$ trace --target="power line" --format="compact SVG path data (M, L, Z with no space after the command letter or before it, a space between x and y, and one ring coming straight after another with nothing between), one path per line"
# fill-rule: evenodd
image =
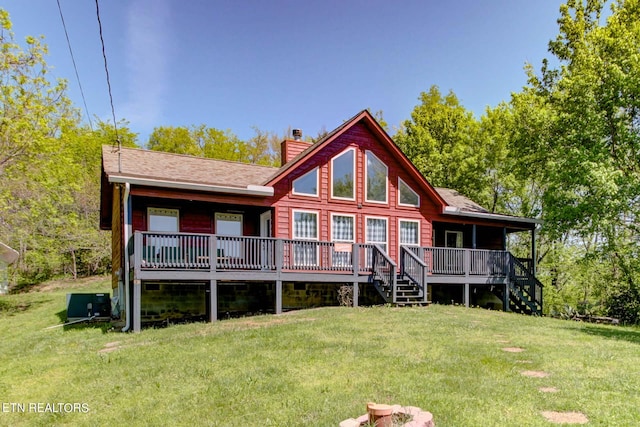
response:
M104 66L105 70L111 109L116 139L116 143L118 144L118 151L120 152L121 146L121 142L119 138L116 118L113 100L111 87L106 54L101 22L99 9L99 5L98 0L95 0L96 8L97 19L99 28L99 32L102 49L102 53L104 61Z
M85 110L89 123L91 129L93 132L93 127L91 117L87 105L85 97L79 76L78 70L76 64L71 45L65 22L63 14L59 0L56 0L60 15L69 50L75 72L76 77L79 87Z

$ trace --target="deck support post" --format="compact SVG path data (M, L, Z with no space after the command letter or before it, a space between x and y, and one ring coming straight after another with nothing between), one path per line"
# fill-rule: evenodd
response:
M507 284L506 282L504 286L503 307L503 311L508 312L510 311L509 303L510 299L510 289L509 284L507 279Z
M358 299L359 297L359 285L357 281L354 281L353 284L353 307L358 307L359 305Z
M277 314L281 314L282 312L282 305L283 289L282 280L276 280L275 285L275 296L276 300L275 305L275 313Z
M133 332L141 332L141 280L133 280L133 305L132 310Z
M535 225L534 227L531 231L531 273L534 277L536 275L537 265L536 243L536 230Z
M359 303L358 301L359 297L359 287L358 283L359 265L360 256L359 255L359 244L355 243L352 246L352 258L353 280L353 291L352 295L353 299L353 307L358 307Z
M209 317L208 321L212 323L213 322L217 321L217 280L212 278L209 282L208 298L209 298L208 302L209 308Z
M283 286L281 276L282 278L282 272L284 261L284 243L282 239L277 239L275 242L275 256L276 274L277 278L275 282L275 314L281 314L283 309L282 305L283 299Z
M464 301L465 307L469 308L470 306L470 288L469 283L465 283L464 286Z

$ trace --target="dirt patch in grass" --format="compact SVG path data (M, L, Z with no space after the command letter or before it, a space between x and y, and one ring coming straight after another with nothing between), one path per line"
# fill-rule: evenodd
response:
M543 411L542 415L549 421L556 424L585 424L589 422L588 418L582 413L578 412L565 412L547 411Z
M554 387L541 387L538 389L540 392L547 393L554 393L558 392L558 389Z
M503 350L503 351L512 353L516 353L523 352L524 350L523 348L517 347L506 347L501 349Z
M31 305L31 303L22 302L18 303L11 301L4 300L0 299L0 314L13 314L19 312L26 311Z
M63 289L68 290L83 288L95 283L108 280L110 276L92 276L85 278L80 278L75 280L67 278L64 279L48 281L44 283L33 286L29 288L29 292L46 292Z
M101 354L104 353L109 353L118 350L122 348L120 345L122 341L113 341L115 342L110 342L105 344L103 349L102 349L97 352Z
M534 378L545 378L549 376L549 373L542 371L523 371L522 370L521 375Z

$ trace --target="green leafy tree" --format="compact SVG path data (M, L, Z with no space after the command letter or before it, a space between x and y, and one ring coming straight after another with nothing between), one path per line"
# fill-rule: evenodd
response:
M224 131L200 125L189 127L177 127L165 126L155 128L148 140L147 147L152 150L219 159L237 161L246 161L249 154L249 146L228 130Z
M435 85L427 92L420 93L421 104L415 107L409 120L405 121L394 138L397 144L429 181L436 186L453 188L468 196L477 200L482 196L487 173L486 154L484 146L478 141L478 123L470 112L463 107L453 91L443 96Z
M592 242L584 247L584 258L597 256L603 261L596 264L606 273L597 295L612 303L606 310L623 307L617 302L630 298L629 310L618 313L628 321L639 322L640 314L636 311L640 266L633 250L639 240L637 220L640 214L640 81L640 3L636 0L612 1L610 15L604 21L603 12L607 2L598 0L570 0L560 8L559 35L549 43L549 49L559 64L555 69L544 60L539 77L530 72L530 86L552 114L548 123L550 130L546 133L546 143L539 146L545 153L536 157L544 168L544 193L543 200L545 225L556 240L569 235L569 242Z
M41 157L51 153L53 147L51 142L66 122L76 120L77 116L64 92L66 88L66 82L61 80L52 85L48 77L48 68L44 59L48 49L39 38L27 37L25 49L15 41L11 22L7 11L0 8L0 181L12 166L22 161L36 161Z

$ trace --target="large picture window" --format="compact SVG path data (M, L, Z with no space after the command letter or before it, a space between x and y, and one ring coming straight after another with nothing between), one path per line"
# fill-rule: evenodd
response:
M352 200L355 200L354 190L355 186L354 181L355 149L348 149L348 150L335 157L331 161L331 194L333 198Z
M367 150L366 155L366 201L370 202L385 203L387 202L387 185L388 169L386 165L371 152Z
M316 168L311 171L305 174L294 180L292 186L293 194L300 195L314 196L318 196L318 168Z
M317 265L318 254L316 241L318 240L318 213L310 211L293 211L293 231L292 235L294 240L297 240L293 247L294 265L299 266L308 266Z

